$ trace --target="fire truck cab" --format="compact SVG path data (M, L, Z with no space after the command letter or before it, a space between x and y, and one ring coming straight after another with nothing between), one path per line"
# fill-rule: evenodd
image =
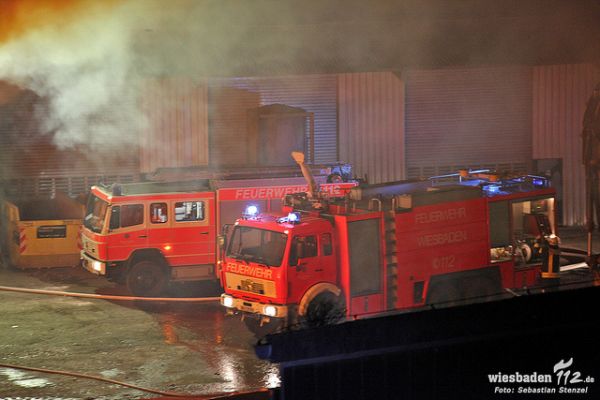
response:
M197 183L181 186L151 184L133 184L111 187L92 187L84 222L82 260L82 265L91 272L117 281L122 279L135 295L158 295L164 288L169 279L182 280L210 279L214 274L216 217L215 208L215 195L205 184Z

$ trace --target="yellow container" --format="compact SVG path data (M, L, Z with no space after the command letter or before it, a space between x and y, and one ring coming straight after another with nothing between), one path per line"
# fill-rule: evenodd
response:
M2 236L4 242L3 249L8 253L4 256L12 266L23 269L28 268L38 268L72 266L78 265L80 257L80 228L83 220L84 205L62 194L58 194L55 198L18 201L3 201Z

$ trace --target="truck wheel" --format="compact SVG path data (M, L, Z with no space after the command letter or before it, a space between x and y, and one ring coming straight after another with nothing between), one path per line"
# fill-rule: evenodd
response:
M323 292L315 297L309 304L305 314L301 319L302 324L306 327L315 327L338 323L340 321L345 317L346 311L342 299L330 292Z
M261 326L259 318L248 317L244 318L244 322L249 331L253 333L257 339L260 339L267 335L280 331L283 327L283 320L280 318L271 318L269 322L265 323Z
M127 273L126 280L126 284L131 293L136 296L154 297L160 295L165 288L167 282L167 278L162 268L159 264L149 261L140 261L132 266Z

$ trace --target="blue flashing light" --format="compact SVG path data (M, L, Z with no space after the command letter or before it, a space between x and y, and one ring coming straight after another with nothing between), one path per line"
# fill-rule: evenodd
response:
M296 212L291 212L293 213L289 213L287 219L289 223L299 223L300 221L300 214Z
M247 206L244 212L244 217L247 218L255 218L258 214L259 210L257 206L255 205L251 205Z
M283 223L296 224L300 223L301 219L301 216L299 212L290 212L287 216L279 218L277 221L279 223Z
M533 180L533 184L536 186L544 186L545 184L545 180L543 179L538 178L534 178Z
M498 185L487 185L482 188L487 192L488 195L493 195L500 194L501 191L501 187Z

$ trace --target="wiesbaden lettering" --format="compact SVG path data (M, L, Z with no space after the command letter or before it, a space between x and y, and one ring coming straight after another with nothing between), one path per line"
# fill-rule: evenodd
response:
M441 210L428 212L419 213L415 214L415 222L419 224L424 224L440 222L459 219L466 217L466 209L464 206L459 208L453 208L445 210Z
M272 270L254 266L231 263L227 263L227 271L238 274L260 278L272 279Z
M430 247L456 243L463 242L467 240L467 231L454 231L452 232L442 233L436 234L426 235L418 237L418 243L419 247Z

